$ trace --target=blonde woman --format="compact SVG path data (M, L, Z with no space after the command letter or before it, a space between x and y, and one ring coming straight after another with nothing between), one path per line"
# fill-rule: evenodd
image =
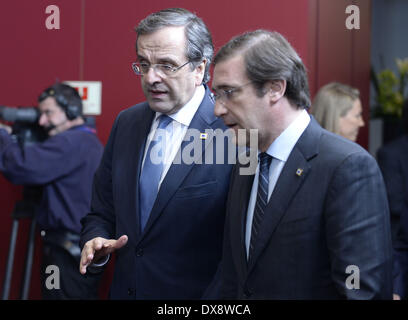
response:
M322 127L329 131L333 132L353 141L356 141L360 127L364 127L364 122L362 116L362 109L359 90L344 84L333 82L322 87L318 92L313 102L311 112Z

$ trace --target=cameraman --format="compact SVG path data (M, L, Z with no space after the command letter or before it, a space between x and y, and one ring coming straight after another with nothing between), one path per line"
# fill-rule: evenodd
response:
M101 159L103 148L96 135L94 130L84 125L82 114L82 100L75 89L65 84L58 83L42 92L38 99L40 116L38 122L48 134L49 138L43 142L21 147L10 136L11 128L0 123L0 170L11 183L22 185L43 185L43 193L35 219L41 229L44 242L41 271L42 293L43 299L97 299L98 284L101 274L80 274L77 267L80 259L79 236L81 228L80 219L89 212L93 176ZM49 275L45 271L48 265L56 265L59 269L60 289L47 289L46 280Z

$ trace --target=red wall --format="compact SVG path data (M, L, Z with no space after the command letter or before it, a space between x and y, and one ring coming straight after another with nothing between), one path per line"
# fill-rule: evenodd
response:
M312 71L310 76L311 88L311 93L314 94L322 86L333 81L343 82L359 89L363 106L363 117L366 125L359 131L358 141L363 147L368 148L369 100L370 64L371 14L371 0L314 0L310 1L309 48L309 67ZM360 10L360 30L348 30L345 26L345 20L349 15L345 13L345 8L351 4L357 5Z
M110 1L94 0L39 0L33 1L8 0L0 2L0 38L1 42L0 61L0 105L35 105L38 93L56 80L77 80L102 81L102 115L97 117L98 134L102 142L106 143L114 119L119 111L143 100L143 96L138 79L131 70L130 63L134 61L135 27L141 19L150 13L166 7L184 7L195 12L204 19L213 35L216 50L233 36L244 31L262 28L278 31L285 35L297 50L308 67L312 93L325 82L334 79L359 83L365 91L366 69L369 59L365 45L360 52L356 41L350 43L349 33L339 32L333 37L332 31L344 27L345 11L337 0L298 0L208 1L202 2L187 0L174 1L166 0L154 0L143 2L131 0ZM0 282L2 286L11 225L10 214L15 200L20 197L21 187L13 186L0 176L0 205L2 217L0 228ZM11 297L16 300L19 296L19 285L23 260L27 223L24 224L18 246ZM45 8L52 3L60 8L60 30L47 30L45 26ZM30 296L31 300L40 298L38 269L40 249L37 245ZM100 294L105 297L111 275L110 268ZM354 51L367 62L354 60ZM352 73L352 77L343 74L345 68Z

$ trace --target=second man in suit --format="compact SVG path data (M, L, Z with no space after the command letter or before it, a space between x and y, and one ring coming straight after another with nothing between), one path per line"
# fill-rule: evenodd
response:
M310 103L306 70L300 58L285 38L278 33L260 30L239 35L222 47L215 57L213 86L216 100L215 112L233 131L258 129L258 146L248 146L259 150L259 165L254 175L240 175L240 163L233 170L229 194L224 242L223 261L221 265L223 298L237 299L391 299L391 260L392 254L388 206L383 180L376 162L366 151L356 144L321 128L318 124L306 111Z
M203 162L206 152L215 150L215 145L206 130L226 129L222 121L214 116L214 105L210 91L206 84L209 79L209 66L212 60L213 50L211 35L201 19L185 9L166 9L148 16L137 27L136 49L138 62L131 66L140 79L147 101L121 112L114 123L101 164L95 176L93 189L92 212L84 218L81 242L83 246L80 268L81 274L104 263L111 252L116 251L115 272L109 296L114 299L197 299L201 297L213 278L221 257L222 238L225 215L225 205L231 168L227 163L219 164ZM190 133L194 130L201 133L202 152L194 152L193 161L184 161L187 153ZM167 134L157 134L161 131Z

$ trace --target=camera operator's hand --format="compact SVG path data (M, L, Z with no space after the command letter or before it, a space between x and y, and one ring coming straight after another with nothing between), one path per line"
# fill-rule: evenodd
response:
M118 239L108 239L97 237L88 241L84 246L81 253L81 257L79 269L81 274L85 274L88 266L93 263L97 263L104 257L118 249L122 248L127 243L128 239L127 235L123 235Z
M10 135L12 132L12 127L4 124L0 123L0 128L5 129Z

